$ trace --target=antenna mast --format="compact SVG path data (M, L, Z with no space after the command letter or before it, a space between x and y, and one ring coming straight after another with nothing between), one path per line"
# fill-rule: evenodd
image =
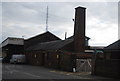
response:
M48 7L47 5L47 9L46 18L46 33L48 30Z
M65 40L67 37L67 32L65 32Z

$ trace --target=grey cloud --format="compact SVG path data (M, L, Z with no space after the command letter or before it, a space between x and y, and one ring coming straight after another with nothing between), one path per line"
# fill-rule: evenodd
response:
M11 37L12 36L12 37L22 37L22 36L25 36L25 38L29 38L30 37L36 35L36 32L37 34L40 34L41 32L43 32L43 27L35 26L33 28L32 25L31 26L16 25L14 24L14 25L8 25L8 26L7 25L3 25L4 26L2 33L3 34L2 36L3 36L3 39L7 38L9 36ZM32 28L31 27L32 27Z
M40 23L44 23L45 19L45 15L40 13L37 11L33 9L29 9L25 7L19 3L3 3L3 7L2 5L3 11L3 19L5 19L5 18L14 22L14 21L25 22L38 23L42 24ZM38 20L42 19L41 20L41 21Z
M51 0L53 1L49 0L5 0L2 2L118 2L120 0L91 0L93 1L89 0L83 0L85 1L81 0Z
M120 2L119 0L118 7L118 37L120 40Z
M2 12L0 12L0 43L2 40ZM2 3L0 3L0 11L2 11Z
M89 20L91 14L92 15L95 17L99 18L100 20L104 20L104 21L100 21L101 23L105 21L110 21L116 23L117 19L116 20L117 16L116 18L117 14L116 11L117 11L115 7L117 6L111 4L116 4L114 3L105 3L107 4L101 3L67 3L67 5L64 3L45 3L49 5L49 22L51 23L55 23L55 21L58 25L60 21L62 23L66 22L70 22L74 16L73 17L74 12L73 9L74 11L74 6L77 6L81 4L86 5L87 8L88 6L87 13L89 14L88 17ZM4 10L4 5L3 8L4 11L6 9L10 9L5 11L7 12L2 12L7 14L5 14L6 17L10 17L10 19L15 18L15 20L17 19L23 21L28 22L26 21L33 23L45 23L46 11L46 7L42 4L44 3L36 3L32 4L28 3L20 4L15 5L15 3L11 4L13 5L9 5L13 7L9 8L6 8ZM16 8L13 6L17 6ZM112 5L112 7L109 6ZM33 5L36 4L35 6ZM66 15L67 13L67 17ZM58 20L58 24L57 22ZM106 6L103 6L104 5ZM114 9L111 9L112 8Z
M26 2L17 3L13 2L15 3L3 3L3 25L3 38L10 36L14 36L14 35L20 37L21 35L25 35L28 37L30 37L38 34L45 31L46 10L46 5L50 6L49 7L49 17L48 22L49 26L49 30L53 33L62 38L64 38L64 32L68 31L68 36L73 35L74 23L72 20L73 17L74 19L74 8L78 6L82 6L87 8L87 19L86 26L88 30L87 31L91 30L93 31L90 33L94 34L93 32L97 32L103 29L105 29L104 30L108 28L109 30L109 27L103 26L102 25L109 23L107 24L111 24L106 26L110 26L112 24L117 24L117 8L116 4L118 3L99 3L81 2L75 2L57 3L48 2L44 3L38 2L34 3ZM96 18L98 21L98 22L93 24L92 18ZM98 40L96 40L91 44L95 44L99 43ZM15 35L13 31L15 31L20 32L16 35ZM88 24L89 21L92 21L89 25ZM111 27L114 29L114 26ZM102 24L100 25L97 24ZM107 40L108 41L111 39ZM94 31L93 30L94 28ZM89 34L88 35L89 37ZM93 35L92 36L93 38Z

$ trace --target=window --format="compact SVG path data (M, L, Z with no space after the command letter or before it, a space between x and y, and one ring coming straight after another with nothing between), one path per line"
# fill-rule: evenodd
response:
M37 56L35 53L34 57L36 58Z
M81 61L81 63L84 63L84 61Z
M59 55L57 53L57 59L59 59Z

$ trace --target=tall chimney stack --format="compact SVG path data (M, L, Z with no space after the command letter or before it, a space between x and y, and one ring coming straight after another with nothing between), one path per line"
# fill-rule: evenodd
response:
M79 7L75 8L75 18L74 31L74 48L75 52L82 53L84 53L85 49L85 12L86 8L82 7Z

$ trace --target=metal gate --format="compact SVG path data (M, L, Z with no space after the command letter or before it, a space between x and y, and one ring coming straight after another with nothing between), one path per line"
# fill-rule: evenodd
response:
M91 59L76 59L76 72L91 72L92 68L91 63Z

